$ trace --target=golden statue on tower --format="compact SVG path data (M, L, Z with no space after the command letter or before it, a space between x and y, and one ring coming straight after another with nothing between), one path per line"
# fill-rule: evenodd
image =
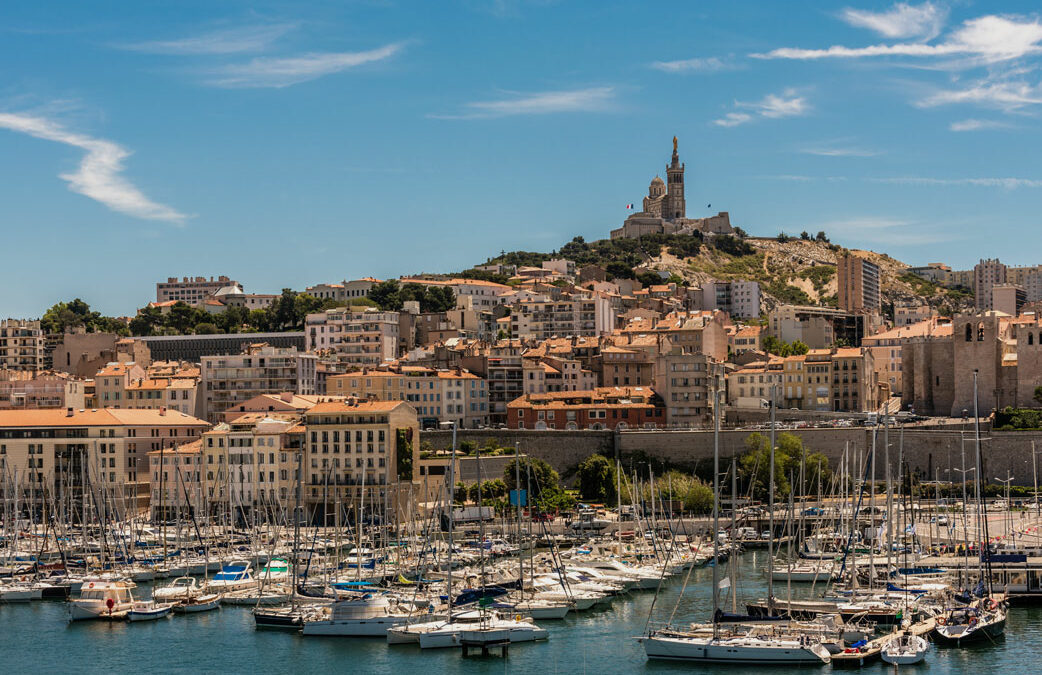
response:
M673 150L675 154L677 151L678 141L676 136L674 136L673 139Z

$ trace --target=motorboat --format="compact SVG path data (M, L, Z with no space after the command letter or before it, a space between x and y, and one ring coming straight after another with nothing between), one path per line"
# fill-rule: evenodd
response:
M204 591L195 578L188 576L183 576L176 579L168 585L153 590L153 599L157 601L168 602L179 602L201 594Z
M213 592L221 593L251 588L257 585L257 581L252 575L250 562L234 561L223 566L220 571L212 579L207 582L207 589Z
M169 616L174 605L171 603L157 603L154 601L141 601L134 603L127 615L127 619L132 622L138 622L158 620Z
M182 614L197 613L214 610L220 608L221 595L217 593L205 593L190 597L175 604L172 610L176 613Z
M281 582L288 580L292 575L292 567L288 560L284 558L272 558L258 573L257 578L261 583Z
M79 597L69 601L70 621L97 619L105 619L110 620L125 619L134 606L135 602L132 593L134 586L133 582L123 581L98 580L86 582L81 589Z
M548 638L548 631L525 619L519 615L504 617L495 611L480 611L467 614L477 614L476 618L469 616L461 620L459 616L443 621L440 625L420 633L418 641L421 649L444 648L461 646L464 641L492 641L515 643L543 640Z
M389 629L405 624L411 614L401 609L386 596L367 593L359 597L339 600L328 606L320 608L312 618L305 618L302 631L302 635L364 637L384 637Z
M918 663L924 659L929 648L929 643L925 638L908 633L903 633L886 641L882 648L881 658L884 662L894 665L910 665Z

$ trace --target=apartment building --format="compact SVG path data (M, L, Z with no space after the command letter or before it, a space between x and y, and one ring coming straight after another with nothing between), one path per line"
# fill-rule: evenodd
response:
M596 374L582 367L582 363L576 359L551 357L547 356L529 358L526 353L523 363L524 393L538 393L568 391L585 391L595 388L598 384Z
M113 362L102 367L94 376L96 396L99 406L106 408L125 408L125 391L132 381L140 380L147 377L147 371L135 362L127 362L119 363Z
M303 413L280 413L255 412L244 414L229 422L222 422L203 435L201 442L203 486L212 514L221 514L234 523L254 518L265 520L272 514L278 519L286 508L292 508L297 482L297 469L303 445L304 430L300 423Z
M221 289L230 286L242 288L240 283L226 276L210 277L195 276L197 277L182 277L179 281L178 277L168 277L166 282L160 282L156 284L156 303L176 302L180 301L193 306L200 305L208 298L212 297Z
M652 389L645 387L602 387L590 391L570 392L549 392L542 394L527 394L511 402L508 407L509 428L545 430L557 429L568 430L594 429L658 428L666 426L666 409L661 398Z
M147 453L150 477L150 516L152 520L170 520L180 517L189 518L204 510L205 496L202 468L202 439L198 439L157 450L152 450Z
M995 285L1007 283L1007 267L997 259L981 259L973 269L973 283L972 287L975 298L975 306L978 311L984 311L993 309L992 289Z
M772 357L769 361L752 363L727 374L728 403L742 407L758 407L756 401L771 401L771 386L775 386L778 406L808 410L822 410L852 412L876 410L879 405L877 385L872 354L868 349L854 348L812 349L805 355L782 358Z
M762 338L765 332L764 327L757 325L748 325L737 329L729 339L729 345L732 354L736 356L748 351L760 351L762 348Z
M716 390L723 387L723 364L716 362L707 355L699 353L685 353L681 349L669 347L656 357L654 363L654 390L661 398L667 408L665 424L671 428L695 428L704 427L711 421Z
M1021 310L1027 301L1027 293L1023 286L1011 283L1005 283L992 285L992 298L991 305L994 310L1015 317L1021 313Z
M143 510L147 508L149 479L147 457L149 451L176 445L197 438L209 425L202 420L177 412L161 410L87 409L54 409L0 410L0 473L27 481L35 497L42 498L46 488L48 496L84 488L83 475L88 472L92 486L100 486L119 496L110 506L125 516L124 505L131 509Z
M477 428L489 425L489 405L487 384L485 380L463 369L443 369L407 366L395 371L358 371L331 376L327 380L327 393L358 398L362 400L407 401L415 410L422 428L437 428L441 422L455 422L459 428Z
M36 373L28 371L12 371L0 370L0 408L59 408L72 407L78 409L86 407L85 382L65 374L48 371Z
M702 310L720 310L733 317L746 319L760 317L761 295L759 283L755 281L711 281L702 284Z
M345 301L355 298L367 298L373 286L381 282L380 280L370 277L349 281L345 280L339 283L319 284L305 288L305 293L321 299L329 299L339 301Z
M485 367L488 392L490 424L495 425L506 425L508 421L508 404L522 395L524 390L523 347L519 340L503 340L489 346Z
M904 303L896 303L894 309L894 326L899 328L916 324L928 320L937 315L937 311L927 304L918 302L906 302Z
M614 329L615 315L610 299L600 294L575 294L570 297L554 300L523 300L511 305L510 326L510 337L524 339L528 338L543 339L571 336L595 336L609 333Z
M121 407L133 409L158 409L164 407L195 416L203 413L199 396L200 382L198 378L149 377L130 381L123 393L124 399Z
M307 351L329 351L336 355L338 361L348 365L373 367L397 358L399 349L399 313L368 308L361 310L348 307L331 309L323 312L307 315L305 323Z
M0 322L0 369L38 372L47 368L47 358L46 339L39 320L6 319Z
M881 296L881 274L879 266L862 257L848 254L839 258L837 262L838 294L839 306L844 312L878 314L880 310Z
M276 394L288 392L304 395L315 395L317 358L315 354L298 352L295 348L282 349L263 344L255 344L247 347L241 355L203 356L200 365L204 414L207 420L216 423L221 413L262 394Z
M398 452L412 452L412 466L417 466L419 458L419 422L414 408L406 401L350 401L321 403L304 412L305 450L303 479L305 500L320 513L323 520L326 507L338 501L355 516L364 499L366 514L379 513L396 507L398 481Z

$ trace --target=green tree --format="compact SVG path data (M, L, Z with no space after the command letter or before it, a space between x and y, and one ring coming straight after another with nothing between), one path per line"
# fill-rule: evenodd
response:
M793 355L805 355L809 350L809 346L800 340L795 340L791 345L791 351Z
M396 472L397 476L400 481L408 481L412 480L414 471L413 462L412 428L399 428L396 433Z
M141 309L135 317L131 319L129 327L133 336L145 336L154 335L157 328L163 324L164 316L163 318L160 308L148 306Z
M601 454L595 454L588 457L578 465L578 476L579 490L581 498L588 501L607 503L615 502L617 498L617 482L616 466Z
M216 334L221 332L217 325L214 323L208 322L204 322L196 325L193 330L194 334L200 335L205 334Z
M1036 402L1042 405L1042 385L1036 386L1033 393L1033 397Z
M369 292L368 297L377 304L380 309L387 311L398 311L402 308L401 286L397 279L391 279L380 283L373 285Z

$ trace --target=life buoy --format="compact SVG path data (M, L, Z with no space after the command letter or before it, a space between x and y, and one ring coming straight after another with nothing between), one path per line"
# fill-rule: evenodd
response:
M971 617L969 620L968 625L971 627L975 626L979 620L975 617Z
M94 582L90 582L88 586L88 588L94 588L95 585Z
M947 620L943 617L941 617L936 620L937 625L942 626L948 625L947 624Z

